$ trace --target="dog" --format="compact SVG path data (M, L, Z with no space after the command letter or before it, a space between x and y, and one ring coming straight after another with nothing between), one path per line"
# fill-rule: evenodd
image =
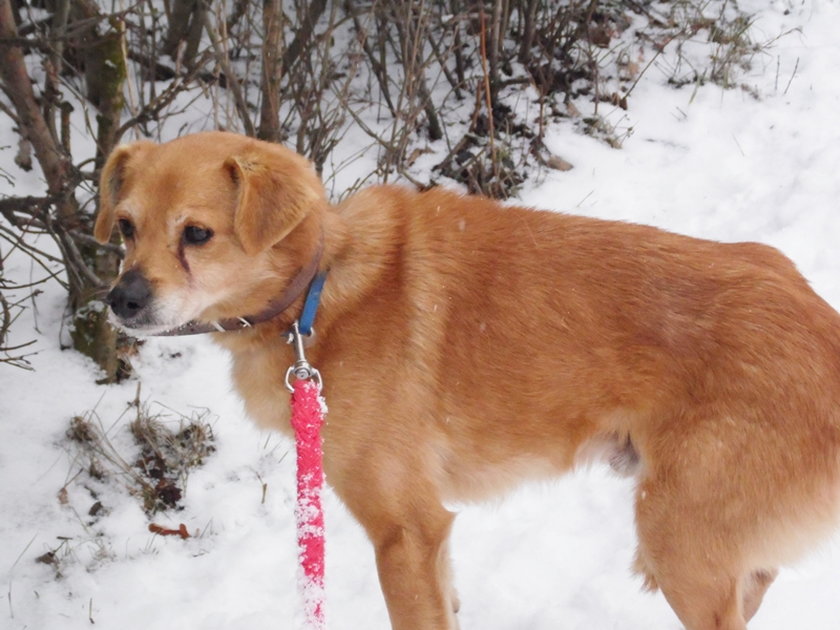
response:
M326 478L370 537L392 626L396 630L455 629L457 606L447 546L454 515L444 507L450 501L492 498L524 480L557 476L597 456L636 478L635 507L638 547L634 566L649 590L660 589L687 630L744 630L781 565L792 562L834 530L840 503L840 316L813 291L788 258L764 244L703 241L650 227L516 207L436 188L421 193L396 186L373 186L332 207L310 162L284 147L225 132L203 132L160 144L142 141L116 148L103 168L95 238L106 242L117 225L126 247L121 273L108 296L116 323L135 335L208 330L232 355L232 378L249 414L258 424L290 433L284 374L295 358L286 333L299 315L305 289L314 272L328 272L307 356L322 374L330 411L324 439ZM239 331L218 322L244 322Z

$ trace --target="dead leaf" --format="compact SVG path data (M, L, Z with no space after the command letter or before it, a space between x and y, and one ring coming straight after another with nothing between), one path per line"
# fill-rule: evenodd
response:
M546 162L547 166L554 169L561 171L568 171L572 169L573 165L569 162L558 156L551 155Z

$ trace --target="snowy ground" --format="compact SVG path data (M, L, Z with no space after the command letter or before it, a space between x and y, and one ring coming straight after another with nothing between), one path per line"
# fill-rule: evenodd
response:
M212 410L218 452L190 477L184 510L154 518L162 525L184 524L201 535L188 540L153 536L140 506L114 483L100 489L107 514L89 526L90 495L76 482L69 483L67 504L59 502L58 492L78 470L63 439L70 417L94 409L117 445L125 443L125 419L115 423L135 395L136 381L109 387L95 385L96 373L89 361L57 347L63 304L61 291L52 286L14 327L14 341L37 339L34 374L0 365L0 583L6 597L0 628L59 630L83 628L134 629L252 630L293 628L297 607L294 529L292 516L293 468L289 442L253 428L229 386L225 354L203 339L149 341L135 363L144 400L188 414L198 407ZM629 114L616 109L612 122L634 130L619 152L563 126L551 132L549 147L575 165L574 171L553 174L524 190L520 201L529 205L652 224L692 235L727 240L756 240L775 245L791 256L820 293L840 309L840 86L840 3L836 0L741 2L764 8L755 27L759 41L801 26L757 59L743 80L762 97L712 87L676 90L663 86L663 73L652 67L633 93ZM634 544L630 481L616 479L598 467L557 481L527 488L493 505L460 507L453 543L457 583L463 602L460 618L463 629L676 630L680 625L660 595L643 594L629 570ZM364 535L332 494L326 501L328 525L328 618L330 629L387 628L387 617L376 579L372 553ZM782 572L750 630L836 630L840 625L840 534L803 563ZM61 544L61 575L34 559ZM30 275L29 263L14 258L5 272L21 280Z

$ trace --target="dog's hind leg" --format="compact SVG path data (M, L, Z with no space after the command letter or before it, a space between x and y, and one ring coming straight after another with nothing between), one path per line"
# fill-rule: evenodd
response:
M775 578L776 573L760 570L736 577L723 573L708 575L679 576L679 579L659 578L660 587L669 603L686 626L687 630L746 630L748 622L755 614L767 589Z
M683 556L679 553L662 553L661 548L657 554L657 560L651 563L653 578L668 602L687 630L747 630L744 612L744 579L723 567L698 566L697 559Z
M694 511L691 497L670 478L668 482L645 480L640 484L637 496L636 513L639 546L635 568L644 575L649 588L659 588L687 630L746 630L746 612L754 613L762 594L760 580L747 580L751 573L744 570L739 554L739 541L728 532L723 532L707 513ZM751 607L747 612L745 603Z
M741 616L744 622L748 622L756 613L768 588L776 578L779 571L775 570L754 570L741 578L741 592L742 612ZM644 579L643 589L652 592L659 590L659 585L651 567L641 548L637 552L633 567L634 571ZM740 627L736 618L736 628Z

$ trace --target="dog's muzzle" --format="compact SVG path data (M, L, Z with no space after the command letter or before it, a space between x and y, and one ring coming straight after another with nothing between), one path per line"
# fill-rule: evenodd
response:
M115 315L124 321L130 321L143 311L150 303L152 296L151 285L142 273L134 268L125 273L107 295L106 300Z

